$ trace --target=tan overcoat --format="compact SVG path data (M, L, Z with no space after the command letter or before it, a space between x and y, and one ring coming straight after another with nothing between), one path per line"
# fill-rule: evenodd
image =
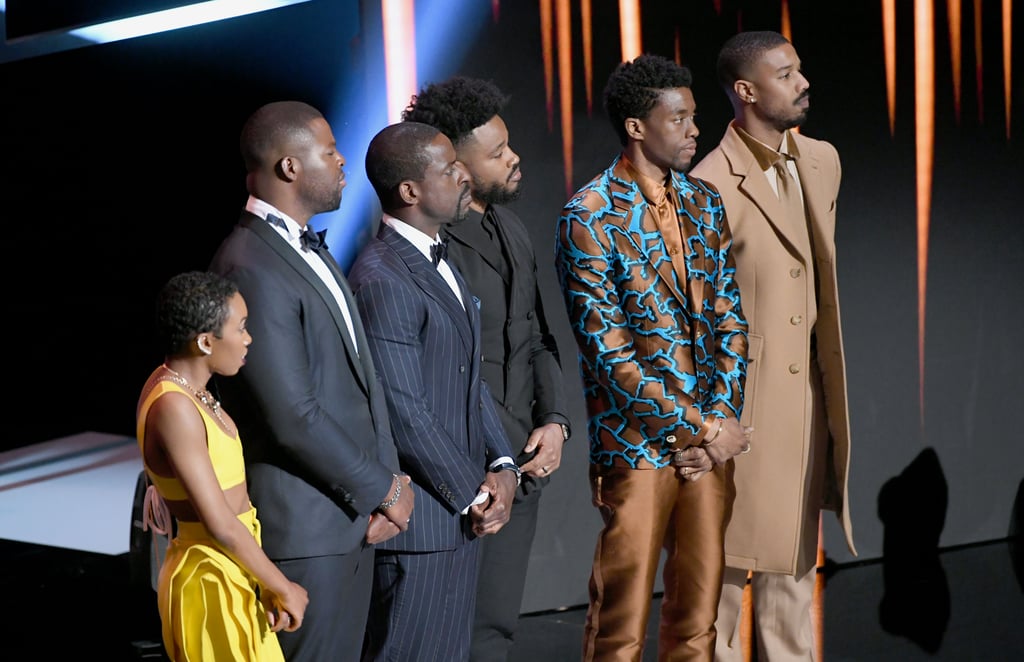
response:
M719 145L693 168L692 175L713 183L721 194L732 236L742 308L749 325L749 359L742 424L754 427L750 453L737 456L735 465L736 499L726 537L726 564L733 567L789 574L804 574L815 561L818 511L823 507L836 511L851 552L855 554L849 510L847 485L850 451L846 379L836 278L834 233L841 166L834 146L793 133L799 152L797 167L809 216L814 252L807 241L807 233L784 217L782 205L756 160L731 123ZM817 362L822 375L828 426L828 458L823 503L812 503L807 466L811 440L811 401L807 389L812 327L816 336ZM819 274L820 300L815 310L814 279L808 268L813 254Z

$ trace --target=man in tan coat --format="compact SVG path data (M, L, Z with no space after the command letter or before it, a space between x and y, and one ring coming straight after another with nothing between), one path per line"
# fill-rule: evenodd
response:
M792 44L776 32L743 32L728 40L718 56L717 75L734 108L734 117L718 147L693 168L693 175L714 183L721 195L734 239L733 248L744 311L749 323L749 366L741 425L753 427L750 452L737 458L735 466L736 501L726 535L726 568L717 624L716 660L742 660L738 628L743 589L751 569L757 660L814 660L810 609L814 585L820 509L836 510L851 552L855 554L847 498L850 445L844 361L836 279L834 234L836 203L842 169L833 145L805 137L792 130L804 122L809 107L808 80L800 73L800 61Z

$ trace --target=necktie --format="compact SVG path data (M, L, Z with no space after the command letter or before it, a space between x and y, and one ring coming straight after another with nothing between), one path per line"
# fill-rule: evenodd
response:
M813 235L809 226L809 220L805 211L801 193L787 165L788 156L780 153L773 164L777 175L779 200L787 211L787 220L793 230L806 233L810 254L812 258L809 267L813 274L816 302L819 295L819 280L814 255Z
M435 266L439 264L441 260L447 260L448 248L447 237L431 245L430 249L432 261Z
M787 210L790 222L797 223L801 226L805 224L803 204L799 188L787 166L788 157L780 152L773 164L777 173L778 191L779 199Z
M325 229L315 233L309 226L306 226L300 238L303 248L310 251L314 251L319 248L328 248L325 242L325 238L327 230Z

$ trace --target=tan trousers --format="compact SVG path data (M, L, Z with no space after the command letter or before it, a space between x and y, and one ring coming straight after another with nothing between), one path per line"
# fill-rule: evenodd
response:
M828 432L821 375L813 360L807 384L808 394L813 404L808 433L811 440L808 461L808 502L804 508L797 568L800 575L796 577L777 573L754 572L751 581L754 638L757 644L755 661L760 662L798 662L816 661L811 612L816 576L816 562L820 512L823 497L827 454ZM715 654L715 662L745 662L739 633L743 593L748 573L746 569L726 568L716 624L719 632Z
M658 660L664 662L691 660L712 660L715 643L715 621L724 565L724 529L735 494L731 477L734 465L731 461L694 482L685 482L671 466L653 471L591 465L590 473L595 507L599 508L604 524L597 541L589 587L590 601L584 634L583 655L584 662L639 662L642 658L655 578L662 549L667 553L663 574L664 590L660 618Z
M817 569L813 567L799 579L789 575L755 572L751 580L754 623L754 638L757 644L756 661L761 662L815 661L810 611ZM743 592L747 577L747 570L726 567L717 623L719 630L715 653L715 662L744 662L739 630Z

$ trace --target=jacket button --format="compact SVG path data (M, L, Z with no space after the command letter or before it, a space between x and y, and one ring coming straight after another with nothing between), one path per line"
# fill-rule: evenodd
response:
M795 315L790 318L791 325L799 325L802 321L802 316L799 315Z
M459 371L460 373L464 373L465 371L465 367L464 365L460 365L459 367Z
M790 269L790 273L791 277L795 279L795 278L799 278L802 272L801 268L798 267Z
M528 320L532 320L534 315L533 311L528 311L526 317Z
M800 371L800 366L797 364L790 364L788 369L791 374L798 374Z

